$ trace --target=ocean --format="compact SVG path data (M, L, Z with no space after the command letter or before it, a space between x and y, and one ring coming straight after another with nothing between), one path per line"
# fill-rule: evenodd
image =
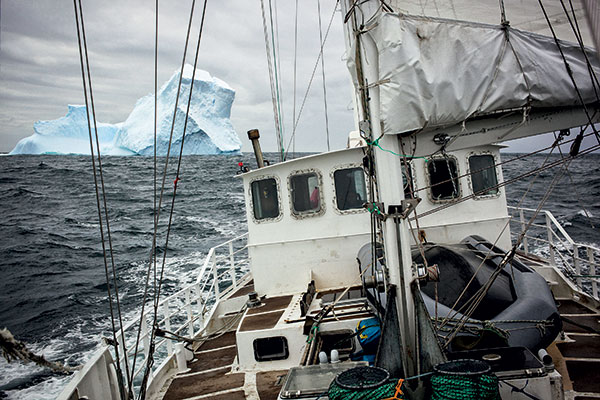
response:
M97 347L101 336L109 336L110 322L93 178L90 158L83 156L1 156L0 162L0 328L6 327L36 353L73 365L83 363ZM239 161L254 166L253 154L238 156L187 156L183 159L165 272L164 293L168 294L192 282L208 251L213 246L247 231L241 180L235 177ZM143 283L152 238L153 204L153 159L144 157L103 157L103 166L114 252L125 319L130 319L138 312L143 292ZM592 154L573 161L544 207L556 216L574 240L600 247L600 155ZM54 399L69 379L30 364L8 363L0 356L0 399ZM531 187L523 203L524 207L536 208L557 170L542 171ZM504 166L504 178L509 179L542 164L547 155L542 154L508 163ZM509 204L516 204L527 190L532 178L509 185L506 189ZM171 161L164 205L170 205L176 159ZM158 241L159 251L163 251L165 223L169 210L164 208ZM160 174L165 159L158 160ZM516 155L503 154L503 161Z

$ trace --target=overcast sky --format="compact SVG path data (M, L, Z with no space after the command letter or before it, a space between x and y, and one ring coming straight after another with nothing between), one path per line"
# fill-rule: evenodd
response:
M33 123L38 120L53 120L65 115L68 104L84 104L72 0L0 0L0 152L10 151L20 139L33 134ZM123 1L107 0L99 1L83 0L97 119L101 122L115 123L124 121L134 107L136 100L153 91L154 45L154 1L131 0ZM275 151L276 144L261 11L259 0L209 1L199 60L200 68L225 81L237 91L232 110L232 122L242 141L244 151L251 150L245 131L254 128L260 129L263 150ZM334 1L320 0L323 32L334 14L333 25L324 49L329 123L332 150L345 147L347 135L354 127L349 76L345 64L340 11L333 13ZM171 0L160 2L158 79L160 87L180 66L191 0ZM301 0L299 13L296 102L298 111L319 53L319 36L317 0ZM294 0L278 1L278 19L285 128L288 142L292 125L294 46ZM295 143L297 151L326 151L325 119L321 71L318 69L301 118ZM553 139L537 137L513 146L509 150L524 151L547 146ZM194 27L198 31L202 1L197 0Z
M34 121L55 119L65 115L68 104L84 104L72 1L64 0L1 0L0 77L0 151L10 151L21 138L32 135ZM133 108L137 99L153 91L154 45L154 1L129 0L125 1L83 1L97 117L99 121L113 123L124 121ZM264 150L275 150L276 144L260 2L243 0L209 1L198 66L225 81L237 91L232 111L232 122L247 151L250 147L245 131L254 128L261 129ZM332 149L345 147L348 132L353 129L350 83L343 59L344 51L339 10L335 15L325 50L325 64ZM191 0L171 0L160 2L158 79L160 87L180 66ZM299 12L297 92L297 108L299 108L319 52L317 0L302 0ZM326 149L323 91L320 68L312 85L298 130L296 145L297 151L321 151ZM293 93L294 37L294 1L279 2L280 68L283 79L284 121L287 132L291 132ZM321 11L324 32L333 14L334 2L324 0ZM199 28L202 2L197 0L194 27Z

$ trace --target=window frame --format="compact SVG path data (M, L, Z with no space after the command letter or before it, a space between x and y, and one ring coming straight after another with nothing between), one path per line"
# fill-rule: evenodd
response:
M500 175L498 169L498 165L499 161L496 155L490 151L474 151L467 154L466 160L467 174L467 178L469 186L469 189L475 200L495 199L501 196L501 187L497 187L497 192L494 194L484 194L476 195L474 189L472 179L471 169L470 162L470 158L474 156L482 156L487 155L492 157L494 162L494 167L496 178L497 186L500 182Z
M250 204L249 209L252 219L255 224L274 222L280 221L283 217L283 206L281 194L281 186L279 177L275 175L261 175L253 178L249 181L248 188L248 197L250 200ZM276 184L277 191L278 209L279 213L277 217L274 217L258 219L255 217L254 210L254 198L252 190L252 186L254 182L259 181L266 180L269 179L274 179Z
M267 337L261 337L253 339L253 348L254 358L258 363L264 362L268 362L282 360L287 360L290 354L288 341L286 337L282 335L277 336ZM281 340L283 347L283 353L278 353L269 355L265 355L259 356L258 350L259 342L262 341L274 340L275 339Z
M451 203L456 201L462 197L462 191L460 167L457 157L453 155L446 154L445 156L438 156L430 158L429 161L424 163L424 167L427 184L427 195L430 202L436 204ZM434 161L445 160L450 159L455 163L456 167L456 172L457 176L456 179L458 187L457 186L458 192L456 197L444 199L438 199L433 196L431 177L429 171L429 162Z
M335 172L340 170L349 169L360 168L363 172L363 177L365 185L366 195L367 197L366 201L368 201L370 192L366 177L366 173L361 163L353 163L349 164L343 164L334 166L330 171L331 187L333 195L333 208L335 212L341 215L353 214L364 213L368 211L364 208L357 208L345 210L340 210L337 206L337 196L335 184Z
M323 215L326 211L326 207L324 199L324 191L323 178L321 173L319 170L312 168L297 170L291 171L287 177L288 193L290 212L291 216L296 219L301 219L319 216ZM292 186L291 181L294 176L302 175L306 175L309 174L315 174L318 182L319 193L320 209L318 210L300 211L296 211L294 207L292 192Z

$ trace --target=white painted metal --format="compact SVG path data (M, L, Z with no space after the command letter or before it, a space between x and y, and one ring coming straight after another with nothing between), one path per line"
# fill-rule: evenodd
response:
M71 380L56 399L59 400L68 400L85 396L91 399L120 400L120 395L116 383L113 376L110 371L110 366L113 366L114 361L107 346L102 346L102 348L96 352L80 371L77 371Z
M510 230L507 226L510 220L506 207L506 193L503 187L499 187L497 195L477 197L460 202L444 200L440 201L432 198L430 189L426 189L431 183L428 174L426 161L422 159L414 159L411 163L416 193L421 200L417 208L419 228L425 232L428 241L439 243L456 243L471 235L476 233L501 248L507 249L511 247ZM498 146L483 146L449 153L449 157L453 157L457 164L459 186L461 197L467 197L473 195L473 190L469 172L468 157L472 155L489 154L495 156L496 164L500 164L500 154ZM504 181L501 167L497 165L496 170L497 179L499 183ZM433 214L429 212L445 205L452 205ZM412 220L411 225L413 230L417 230L416 221ZM412 245L417 244L411 236Z
M232 294L235 288L230 280L226 280L221 283L222 290L217 298L211 288L215 286L213 270L223 268L229 269L232 254L231 249L238 249L233 252L234 264L243 271L248 269L247 246L246 248L247 233L211 249L199 271L197 281L160 301L159 308L165 317L159 323L159 327L180 335L192 334L206 329L211 323L210 319L223 300ZM103 372L103 365L113 363L109 347L103 346L101 350L92 358L61 393L59 399L69 399L77 388L80 393L91 393L90 398L113 400L106 391L106 387L118 387L117 383L108 372ZM142 319L142 344L136 356L134 353L134 342L140 322L139 318L125 325L124 330L125 339L120 334L118 340L120 347L120 361L124 372L126 363L131 366L134 356L141 357L146 361L149 344L149 322L153 315L152 307L148 307ZM171 341L163 339L156 342L155 366L148 383L148 392L157 392L164 382L168 374L173 372L175 365L175 354ZM139 357L136 366L135 376L139 376L145 368L145 362L139 363ZM123 350L123 341L127 346L127 356ZM244 284L248 282L249 276L241 280ZM237 310L242 305L236 304ZM164 358L159 355L167 353ZM177 321L176 326L172 321Z
M250 172L243 175L249 236L249 253L252 273L255 280L255 288L258 293L274 295L288 293L295 293L305 290L310 281L314 278L317 288L339 287L350 281L354 281L357 272L356 255L359 248L369 241L369 216L367 210L360 210L357 214L341 215L335 211L334 186L331 171L349 164L361 163L363 155L361 148L338 151L289 161ZM288 177L295 171L308 170L320 171L322 183L321 193L323 213L298 217L293 217L289 199ZM276 177L280 183L279 204L281 213L279 218L266 221L254 221L252 199L250 191L250 182L259 177Z
M592 277L596 277L596 263L594 257L594 252L592 248L587 246L586 251L587 255L589 264L590 266L590 274ZM596 278L592 278L592 293L594 297L598 299L598 279Z
M357 57L354 61L358 64L356 74L355 90L361 94L363 99L367 99L368 114L359 115L359 119L363 121L370 131L370 138L379 140L379 146L373 148L379 198L386 208L392 205L399 206L405 197L402 183L402 159L396 155L402 154L399 141L394 136L383 136L378 82L379 60L377 45L369 34L355 35L357 43L353 43L353 47L347 50L353 56L354 46L358 47ZM417 354L413 341L408 339L415 337L414 301L411 294L411 285L414 277L410 245L408 221L389 218L383 222L383 239L390 282L397 287L396 295L403 353L401 357L407 373L414 374L415 362L413 355ZM363 13L362 5L355 3L350 7L345 1L341 12L344 16L351 7L356 7L354 13L345 25L345 30L350 33L360 30L356 19L359 12L367 20L371 17L370 13ZM358 74L358 69L362 70L363 77ZM363 92L369 86L369 93Z
M181 373L188 371L187 362L185 354L184 344L182 343L178 343L175 345L176 349L176 353L175 351L178 372Z
M563 269L567 275L574 276L573 282L580 288L586 288L591 289L591 295L598 300L598 279L596 272L600 266L600 249L584 243L575 242L565 230L550 211L541 210L533 222L530 228L524 237L530 241L529 248L536 248L535 255L551 265ZM509 206L508 209L514 214L519 214L519 218L512 218L514 237L522 232L523 224L520 215L527 221L535 215L536 210L527 208L517 208Z

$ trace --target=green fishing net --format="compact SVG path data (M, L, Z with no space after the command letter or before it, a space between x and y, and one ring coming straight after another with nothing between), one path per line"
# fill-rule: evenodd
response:
M431 379L432 395L431 400L459 400L466 399L499 400L498 380L496 376L490 373L490 366L484 362L476 360L455 360L434 366L435 372Z
M330 400L361 400L392 399L403 399L401 391L396 390L398 385L402 386L400 382L394 379L390 380L389 374L385 369L374 367L357 367L344 372L337 376L332 382L328 391L328 396Z

